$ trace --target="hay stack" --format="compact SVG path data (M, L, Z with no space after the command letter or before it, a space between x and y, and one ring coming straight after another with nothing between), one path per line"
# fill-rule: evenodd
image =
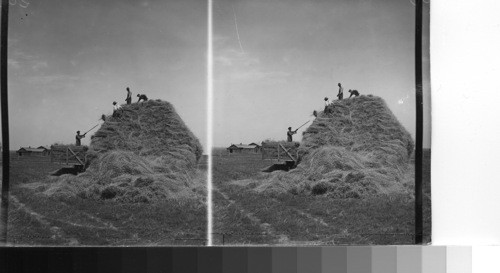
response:
M204 191L204 183L199 181L201 176L197 173L197 162L202 154L202 147L198 140L186 126L170 103L158 100L122 106L123 111L119 117L108 116L99 130L93 135L87 156L87 170L78 176L66 175L52 179L52 183L45 193L54 196L69 197L78 196L83 198L102 199L111 199L124 202L153 202L173 198L188 198Z
M288 172L280 172L271 174L262 179L255 190L262 191L287 191L294 194L309 194L320 195L325 194L337 198L360 198L373 195L382 194L399 193L407 191L411 169L409 164L409 160L414 148L413 142L410 135L392 113L381 98L369 95L355 98L336 101L323 112L318 113L318 117L304 133L303 140L299 149L300 162L295 170Z

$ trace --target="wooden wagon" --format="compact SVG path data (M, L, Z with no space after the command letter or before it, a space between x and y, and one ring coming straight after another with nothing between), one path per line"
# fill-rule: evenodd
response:
M287 170L292 169L297 165L298 161L298 149L300 145L298 142L287 142L283 141L279 142L271 141L262 142L261 151L262 156L262 160L277 160L279 164L274 164L274 165L262 171Z
M51 145L51 162L56 163L68 165L73 165L75 169L84 170L87 160L87 156L88 146L61 145Z

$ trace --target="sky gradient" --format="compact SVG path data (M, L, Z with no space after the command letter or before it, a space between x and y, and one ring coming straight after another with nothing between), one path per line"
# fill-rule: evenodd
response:
M83 1L63 0L23 1L29 3L26 8L16 4L10 7L8 60L9 68L9 113L11 149L15 150L22 146L50 145L56 142L73 143L76 130L84 132L99 123L100 115L112 113L112 102L125 103L126 87L130 86L135 103L137 93L145 93L151 99L161 99L171 102L187 125L206 147L206 93L207 3L203 0L138 1L134 0L87 0ZM88 136L81 144L88 145L91 140Z
M325 96L335 100L338 90L337 83L341 82L344 87L344 98L350 89L356 89L362 94L371 94L382 97L395 115L410 133L415 137L415 75L414 71L415 7L409 0L341 0L333 1L311 0L214 0L214 58L215 66L214 109L214 147L226 147L233 143L259 142L268 139L281 140L286 139L286 131L289 126L294 128L311 119L313 110L323 110ZM425 4L424 68L427 70L424 77L425 127L424 147L430 147L429 44L428 22L429 18L429 5ZM305 126L293 140L300 140Z
M131 88L134 98L137 93L145 93L152 99L158 98L172 103L188 126L206 147L206 74L207 2L203 0L136 1L132 0L84 1L68 0L24 1L10 7L9 34L9 101L11 150L26 146L49 145L55 143L73 143L76 130L85 131L98 124L100 115L112 113L112 101L124 103L127 85ZM214 121L214 146L223 148L233 143L259 142L268 139L284 139L287 126L295 127L311 119L313 110L322 110L324 97L335 98L338 82L343 83L346 95L348 89L357 89L363 94L381 96L410 133L415 135L414 58L414 6L407 0L214 0ZM429 5L424 3L424 119L424 147L430 147L429 44L428 33ZM84 138L83 144L88 145L91 138ZM294 138L300 140L301 131Z

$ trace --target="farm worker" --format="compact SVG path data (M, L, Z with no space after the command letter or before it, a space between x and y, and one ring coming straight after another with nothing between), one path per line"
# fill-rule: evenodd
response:
M329 99L327 98L329 97L325 97L324 99L325 103L325 111L326 109L331 103Z
M343 98L343 86L342 88L341 83L338 83L339 89L337 96L339 100L342 100Z
M81 146L81 139L84 138L86 133L82 135L80 135L80 131L77 131L77 134L75 138L76 138L76 146Z
M359 97L359 92L356 90L349 90L348 92L350 93L350 97L349 98L351 98L353 96L357 97L358 95Z
M293 141L292 137L294 133L295 135L297 132L297 130L293 131L292 130L291 131L292 127L288 127L287 136L287 140L288 142L292 142Z
M132 97L132 93L129 88L129 87L126 88L127 92L127 96L125 102L126 100L127 104L131 104Z
M329 106L331 103L328 97L326 97L324 98L325 104L325 106Z
M147 96L144 94L137 94L138 99L139 97L138 102L142 101L140 100L146 101L148 100Z
M118 116L118 112L120 109L123 113L123 110L120 105L119 106L115 100L113 103L113 117L114 117Z

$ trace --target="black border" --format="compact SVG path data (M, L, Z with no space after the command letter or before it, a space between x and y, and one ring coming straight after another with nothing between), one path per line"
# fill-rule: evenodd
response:
M422 194L422 166L423 144L423 96L422 87L423 89L422 80L422 0L416 0L415 5L416 8L415 13L416 18L415 31L415 72L416 94L416 135L415 158L415 244L422 244L423 240L423 217Z
M1 29L0 52L0 97L2 137L2 191L1 195L0 224L0 244L7 244L8 217L9 195L10 167L9 129L8 118L8 76L7 72L8 68L8 56L7 52L8 42L8 22L9 0L2 0L1 13Z

